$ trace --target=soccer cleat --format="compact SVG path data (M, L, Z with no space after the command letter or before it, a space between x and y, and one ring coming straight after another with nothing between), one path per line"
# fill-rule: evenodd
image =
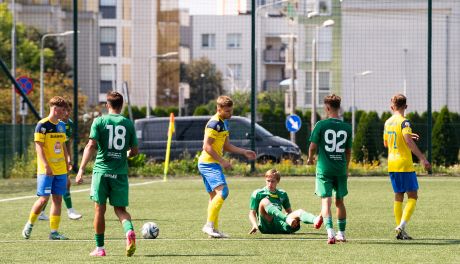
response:
M222 238L221 234L217 233L214 229L213 227L206 225L204 225L202 229L202 231L206 234L211 238Z
M129 230L126 236L126 255L129 257L133 256L134 252L135 254L136 247L135 240L136 238L135 233L133 230Z
M106 256L106 254L105 249L99 250L97 248L88 255L98 257L102 257Z
M408 234L405 230L399 227L395 229L396 233L397 233L396 238L396 239L401 240L410 240L414 239L410 236Z
M68 209L68 217L72 220L77 220L81 218L83 216L77 212L72 208L70 209Z
M336 238L334 237L328 237L327 244L336 244Z
M45 221L49 221L49 217L46 215L44 211L42 211L39 216L38 219L39 220Z
M218 230L214 229L214 232L220 235L220 238L229 238L230 236L229 235Z
M320 229L323 223L323 217L320 215L316 217L314 221L313 225L315 229Z
M22 236L26 239L29 239L30 238L33 226L32 224L28 223L26 223L22 232Z
M340 233L338 233L335 237L336 242L347 242L347 241L344 234Z
M51 232L49 235L49 239L52 240L66 240L70 239L65 236L56 231L57 232Z

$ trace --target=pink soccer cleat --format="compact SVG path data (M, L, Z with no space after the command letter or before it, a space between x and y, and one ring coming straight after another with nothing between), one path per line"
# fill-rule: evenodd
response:
M131 230L127 233L126 238L126 255L129 257L133 256L134 253L136 249L135 240L136 239L135 232L132 230Z
M102 257L106 256L106 254L105 249L99 250L97 248L89 254L91 255L89 256Z
M323 223L323 219L322 215L320 215L316 217L314 222L313 224L315 229L320 229Z

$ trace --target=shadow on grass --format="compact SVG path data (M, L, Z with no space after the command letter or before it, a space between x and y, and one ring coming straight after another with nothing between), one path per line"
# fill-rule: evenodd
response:
M422 246L428 245L439 246L452 245L456 245L460 244L460 239L450 239L430 238L420 238L422 239L405 240L383 241L356 241L353 243L364 244L378 244L399 245L424 245Z

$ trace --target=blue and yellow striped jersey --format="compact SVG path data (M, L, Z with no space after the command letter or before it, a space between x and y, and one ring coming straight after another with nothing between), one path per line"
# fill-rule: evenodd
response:
M215 114L208 122L205 128L205 136L215 139L214 143L212 145L213 150L220 156L224 155L223 154L223 148L225 141L229 135L227 121L219 118L218 114ZM218 163L218 161L213 158L207 152L203 150L200 156L199 161L201 163Z
M404 138L404 134L412 134L412 131L410 122L402 116L398 114L394 115L385 122L384 132L383 139L387 142L388 150L388 172L412 172L415 170L413 164L412 155L411 151L407 145Z
M56 124L51 122L48 117L39 121L36 127L34 134L34 141L43 143L44 154L47 161L51 168L54 175L58 175L67 174L67 168L64 153L64 147L66 140L66 132L65 123L59 120ZM38 155L37 160L37 174L46 174L44 163Z

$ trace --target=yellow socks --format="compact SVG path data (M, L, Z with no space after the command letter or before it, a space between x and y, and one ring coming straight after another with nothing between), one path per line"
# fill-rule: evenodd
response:
M29 216L29 220L28 220L30 224L35 225L33 224L37 221L39 214L34 214L36 213L31 212Z
M414 211L415 211L416 203L417 200L415 199L409 198L407 203L404 209L404 211L402 217L402 221L406 222L405 223L409 222L410 219Z
M400 225L403 212L402 209L402 202L396 201L394 201L394 214L396 225L397 226L399 226Z
M216 220L218 219L218 215L222 206L224 202L224 200L220 195L216 195L209 204L208 207L208 216L207 221L208 223L211 222L215 225L217 221Z
M59 228L60 220L60 216L52 215L50 217L50 228L52 232L55 231L57 231Z

